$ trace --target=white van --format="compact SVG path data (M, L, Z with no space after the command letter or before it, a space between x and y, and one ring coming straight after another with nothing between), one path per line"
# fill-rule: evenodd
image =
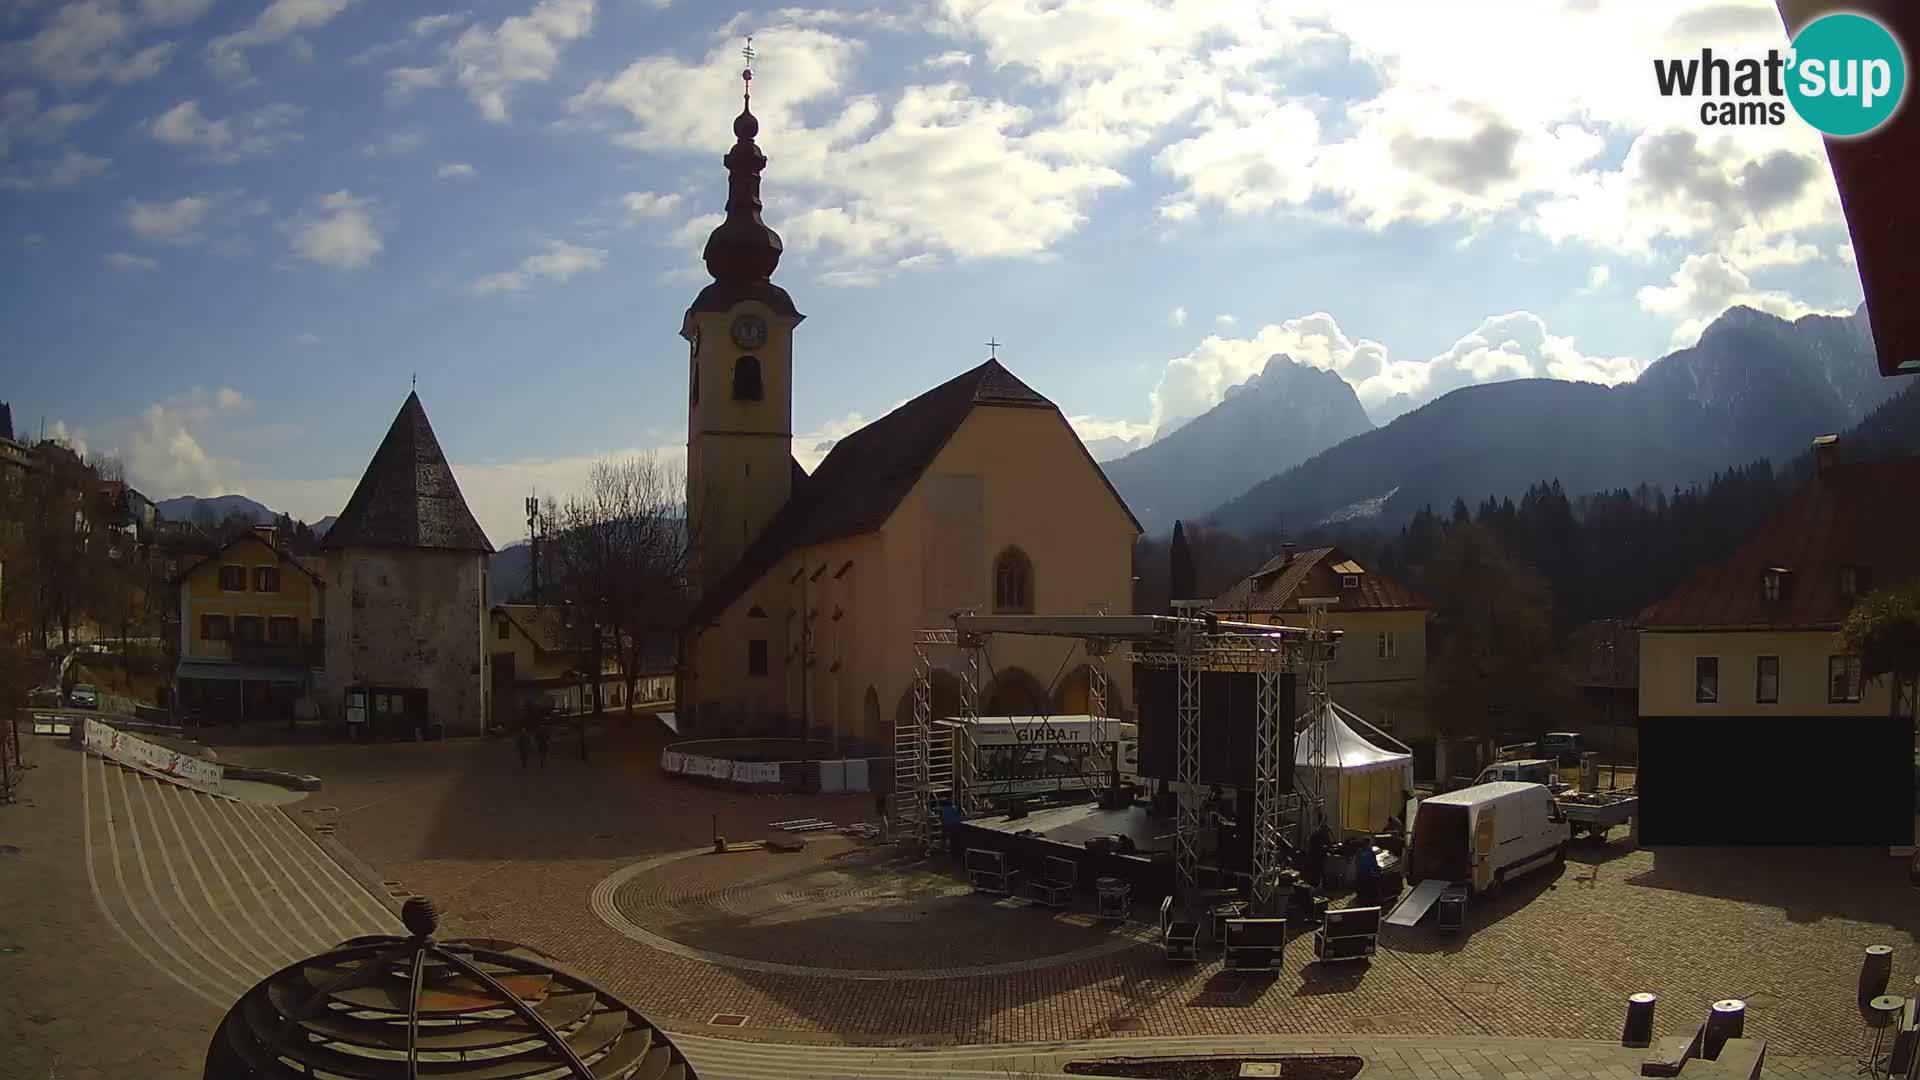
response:
M1540 867L1563 863L1571 829L1556 807L1548 788L1543 784L1502 781L1477 785L1421 801L1417 809L1407 861L1407 884L1435 879L1468 884L1475 893L1494 892L1505 882Z

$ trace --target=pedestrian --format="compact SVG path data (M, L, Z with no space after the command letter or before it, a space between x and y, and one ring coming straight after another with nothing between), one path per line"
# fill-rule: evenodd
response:
M535 739L540 765L544 769L547 763L549 743L549 734L545 725L541 725L536 728Z
M518 729L516 741L519 758L523 769L528 767L532 750L532 739L531 735L525 726L521 725Z

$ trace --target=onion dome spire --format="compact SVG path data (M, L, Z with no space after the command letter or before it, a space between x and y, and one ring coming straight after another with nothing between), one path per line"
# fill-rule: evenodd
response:
M725 219L710 235L703 255L708 271L717 282L768 282L784 250L780 236L765 224L761 216L760 181L767 159L754 142L760 124L751 112L752 61L755 55L750 36L742 52L747 63L743 71L743 109L732 125L737 141L722 161L729 173L729 190Z

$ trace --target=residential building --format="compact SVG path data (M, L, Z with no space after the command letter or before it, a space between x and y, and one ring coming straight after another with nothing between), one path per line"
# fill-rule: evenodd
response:
M327 654L320 705L323 715L369 725L375 736L418 731L451 734L480 734L487 718L487 564L494 549L467 506L417 395L409 394L347 504L324 538Z
M704 258L712 279L686 311L680 333L689 343L687 502L694 545L691 579L695 602L682 650L680 721L702 732L763 731L851 738L884 753L897 723L912 718L916 629L949 626L956 611L1080 614L1131 609L1132 548L1140 527L1057 407L992 357L838 441L811 475L792 457L795 331L804 317L784 289L770 281L782 252L782 240L761 219L760 182L766 160L754 142L759 122L745 109L734 122L726 217L710 236ZM1042 713L1086 692L1086 666L1067 663L1076 642L1002 635L992 642L979 699L983 709ZM936 711L957 712L960 653L949 646L929 651ZM1125 715L1118 691L1109 695L1109 713Z
M1342 632L1341 644L1328 668L1328 690L1332 699L1403 741L1417 744L1433 737L1426 715L1424 686L1430 606L1425 598L1407 585L1362 564L1336 546L1297 550L1291 545L1213 600L1211 609L1222 618L1272 624L1303 625L1312 605L1323 609L1322 626Z
M1816 473L1785 505L1730 556L1702 570L1638 616L1640 718L1819 719L1890 715L1895 706L1891 679L1863 680L1857 658L1844 654L1835 635L1855 602L1872 589L1915 581L1920 568L1920 458L1840 463L1836 436L1824 436L1815 443ZM1911 715L1914 700L1909 686L1897 711Z
M325 662L324 641L325 584L314 561L302 560L285 549L271 526L261 526L237 536L171 578L178 595L178 663L175 674L182 709L218 722L290 720L300 701L308 697Z
M496 727L511 727L535 709L563 712L591 709L593 684L597 681L603 708L625 709L630 682L634 706L673 702L672 646L646 651L641 668L629 681L617 644L610 640L603 649L598 680L591 678L591 650L583 646L566 609L558 605L496 604L491 609L490 659L492 716Z

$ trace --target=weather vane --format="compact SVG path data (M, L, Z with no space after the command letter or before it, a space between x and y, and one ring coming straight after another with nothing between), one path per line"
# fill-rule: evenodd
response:
M997 359L997 349L1001 344L991 337L988 343L990 350L990 359Z
M750 95L750 84L753 78L752 63L756 56L753 46L753 38L750 34L746 39L746 46L741 50L746 63L742 73L743 84L745 82L744 92Z

